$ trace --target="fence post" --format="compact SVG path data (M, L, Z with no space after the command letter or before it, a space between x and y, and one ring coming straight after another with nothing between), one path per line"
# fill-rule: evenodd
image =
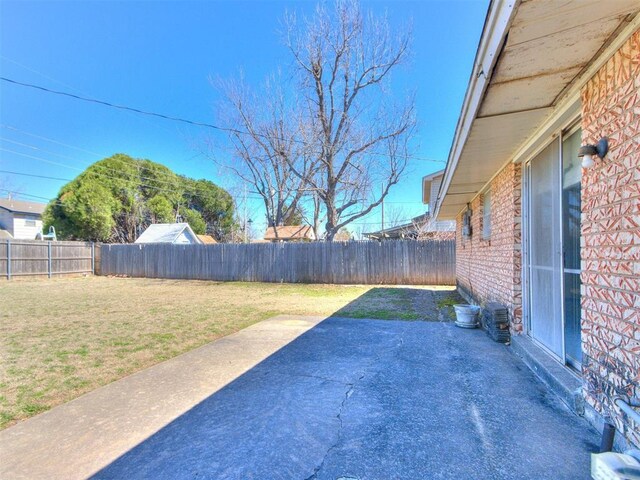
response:
M95 275L95 242L92 242L91 245L91 267L92 275Z
M10 240L7 240L7 279L10 280L11 278L11 244Z
M51 278L52 276L52 248L51 241L48 241L48 278Z

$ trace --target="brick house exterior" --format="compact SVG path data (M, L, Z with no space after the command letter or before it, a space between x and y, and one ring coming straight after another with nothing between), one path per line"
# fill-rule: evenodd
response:
M521 199L521 181L520 164L510 164L497 175L490 185L492 210L491 215L492 230L496 233L487 241L479 235L464 236L462 229L462 212L457 216L456 241L456 273L458 286L465 296L471 297L478 302L497 301L507 306L509 310L512 330L518 333L522 331L521 264L521 227L520 223ZM480 194L469 204L472 212L471 223L472 232L483 232L483 199Z
M640 399L640 31L636 31L581 90L583 142L594 143L602 136L609 137L610 151L604 160L596 160L596 166L583 172L582 185L582 296L583 370L585 399L597 411L616 412L611 399L620 394ZM636 445L640 445L640 426L624 420L621 415L611 415L617 428Z
M601 41L591 41L591 50L570 47L590 39L571 34L572 26L587 25L594 13L578 1L559 5L555 18L533 1L513 6L492 0L476 60L481 72L472 76L434 213L440 219L456 218L456 274L460 292L475 304L496 301L509 307L511 334L528 338L579 379L588 419L598 426L606 419L616 426L622 446L640 446L640 427L614 404L613 398L640 399L640 6L636 3L615 3L620 11L610 12L610 31L602 33ZM559 174L562 178L564 138L580 130L583 144L595 144L602 136L609 139L609 152L603 159L595 158L595 167L581 169L579 192L581 207L579 237L579 343L582 355L580 365L570 365L567 357L552 351L531 332L531 288L527 242L536 237L527 208L530 170L526 170L553 141L559 146ZM567 50L550 53L555 44L561 45ZM490 235L485 235L484 221L490 222ZM509 129L510 137L496 132ZM565 315L566 304L559 309Z

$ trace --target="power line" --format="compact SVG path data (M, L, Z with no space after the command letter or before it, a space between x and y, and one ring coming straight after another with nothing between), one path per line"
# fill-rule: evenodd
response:
M133 112L144 115L152 116L169 120L188 124L196 126L211 128L216 130L239 134L247 134L249 133L236 129L230 128L226 128L203 122L195 121L179 117L148 111L91 98L78 95L72 93L55 90L45 87L33 84L18 81L4 77L0 77L0 80L14 84L43 91L49 93L68 97L87 102L98 104L112 108Z
M36 146L14 141L0 135L0 139L21 146L59 157L72 160L76 160L76 158L44 150ZM31 158L59 166L76 170L83 171L89 167L81 168L51 161L36 157L29 157ZM171 180L160 180L162 179L139 176L138 178L145 180L167 184L175 186L175 181ZM111 168L100 164L100 168L114 172L118 174L125 175L132 177L136 174L130 174L117 169ZM172 175L180 176L178 174L160 171L155 173L168 179ZM0 150L19 155L26 155L22 153L0 148ZM104 157L100 156L104 159L109 157Z
M81 93L85 93L75 87L69 84L60 81L39 71L19 62L0 54L0 58L4 60L12 63L24 69L49 80L53 82Z
M17 132L35 138L87 153L93 155L98 158L103 159L109 158L109 156L90 151L79 147L61 142L56 140L19 129L15 127L4 124L0 124L0 127ZM51 152L40 148L36 146L19 142L0 136L0 139L22 146L56 156L73 160L77 160L77 158ZM158 176L163 176L170 180L160 180L155 178L151 179L152 181L173 184L173 180L168 178L175 173L167 172L155 172ZM114 171L117 173L122 173L121 171L107 167L101 166L101 168ZM202 155L202 153L197 153L186 160L190 160L198 156Z
M87 153L95 156L101 158L106 158L106 156L75 146L71 145L46 137L22 130L12 126L4 124L0 124L0 127L10 130L18 132L22 134L43 140L63 146L69 148Z
M203 198L194 191L187 189L180 191L163 188L136 181L130 178L126 178L118 177L99 172L92 171L91 174L115 180L127 182L141 187L155 190L160 192L171 193L182 195L186 193L192 197L199 198ZM84 172L85 170L83 169L51 161L30 155L1 148L0 150L32 159ZM18 175L45 178L66 181L73 181L69 179L62 179L54 177L40 176L30 174L15 172L6 172L6 173ZM126 172L121 172L125 175L129 175Z
M2 191L15 194L19 196L23 196L35 198L45 200L49 202L54 200L52 200L46 197L31 194L19 192L15 191L17 190L12 190L1 188L0 187L0 191Z
M50 160L44 159L20 152L18 152L0 147L0 151L2 151L13 154L25 157L25 158L29 158L57 166L74 170L82 171L83 169L76 167L70 166L62 163L56 162Z
M53 203L57 205L62 205L69 206L59 200L55 199L49 199L49 198L28 193L18 192L16 190L12 190L0 188L0 190L8 193L12 193L18 196L23 196L47 201L49 203ZM354 221L349 223L346 225L379 225L379 222L376 221L372 222L366 222ZM398 220L398 222L408 223L412 221L412 219L405 219L401 220ZM397 228L395 227L389 227L392 228Z
M12 175L22 176L45 179L49 180L62 181L68 182L73 181L73 179L49 176L43 175L31 174L23 172L19 172L6 170L0 170L0 174L1 173ZM385 203L390 204L416 204L422 202L403 202L385 201ZM262 197L255 195L247 195L247 198L259 200L262 200ZM144 184L138 184L144 187L158 190L160 188ZM107 177L125 181L134 182L134 180L130 180L113 177ZM380 222L366 222L373 224L377 224ZM104 176L104 175L97 172L93 172L97 174ZM178 193L180 192L170 191L174 193ZM197 198L199 196L191 194ZM191 193L190 191L186 191L184 192ZM353 223L361 223L359 222L350 222ZM166 189L161 191L167 191Z
M49 80L59 85L61 85L84 95L89 95L89 93L85 91L79 89L71 85L56 79L39 71L5 56L6 55L0 55L2 59L12 63L24 69ZM161 128L164 130L171 131L165 127L152 122L148 120L145 120L150 124L156 127ZM132 112L126 112L128 113L133 116Z
M10 153L22 156L54 165L79 171L85 171L85 169L45 159L6 149L0 147L0 150ZM59 154L42 149L36 146L19 142L0 136L0 139L14 144L52 155L72 160L76 158L65 155ZM157 178L153 178L140 176L139 179L173 185L175 183L171 180L162 180ZM391 201L384 201L388 204L400 204L417 205L423 203L420 201ZM125 175L132 177L136 174L131 174L112 168L100 165L100 168L114 172L120 175ZM34 175L30 175L25 173L3 171L6 173L17 175L38 177L56 180L55 177L50 177ZM248 199L261 200L264 198L259 195L248 195ZM167 172L155 172L160 176L167 178L172 174ZM196 194L196 192L185 188L185 192ZM46 139L46 137L40 137L52 142L61 143L51 139ZM72 179L57 179L63 181L72 181ZM176 193L174 190L166 189L165 191ZM150 188L158 188L150 185L144 185ZM1 124L2 127L13 128ZM99 154L94 155L104 158ZM111 179L116 177L107 177ZM71 148L75 147L67 145ZM29 134L28 132L21 133ZM118 176L117 179L122 179Z
M50 203L52 202L58 205L67 205L59 200L27 193L15 192L17 191L1 188L0 190L9 193L13 193L19 196L24 196L44 200ZM68 180L52 177L10 171L0 170L0 173L4 173L49 179L64 180ZM359 221L355 220L346 225L379 225L379 221ZM403 219L397 220L397 223L403 224L412 222L413 218L409 218L407 219ZM392 229L397 227L388 227Z
M47 179L61 181L73 181L70 179L47 176L42 175L30 174L19 172L3 170L0 170L0 173L30 177Z
M222 131L239 135L252 135L259 136L266 139L270 138L267 134L253 133L234 128L218 126L213 124L155 112L149 111L96 99L67 92L52 89L38 85L19 81L4 77L0 77L0 80L17 85L42 91L48 93L75 99L86 102L102 105L107 107L136 113L191 125L213 129L218 131ZM398 157L437 163L445 163L447 161L431 159L410 155L398 155ZM374 152L364 152L369 155L386 156L386 153ZM309 146L310 144L301 140L293 138L293 142Z

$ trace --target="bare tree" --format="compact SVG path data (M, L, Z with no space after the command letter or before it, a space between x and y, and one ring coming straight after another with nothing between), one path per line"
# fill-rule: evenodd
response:
M242 81L217 82L218 87L224 95L225 103L222 110L225 123L235 125L229 135L233 162L224 165L230 169L243 181L251 185L253 191L262 197L267 217L268 226L282 226L288 218L294 217L296 212L300 211L300 201L308 194L307 179L315 175L318 160L310 150L313 140L308 136L314 134L313 129L306 128L299 115L295 100L288 101L283 91L283 80L271 78L259 95L251 92Z
M0 197L4 197L11 198L22 193L23 189L24 188L15 186L8 176L0 176Z
M242 81L217 82L226 100L222 115L224 124L233 126L229 136L233 161L226 165L243 181L249 183L262 198L270 226L281 225L302 203L309 214L307 220L318 237L323 221L326 240L332 240L342 227L368 214L382 202L405 170L409 144L414 128L414 99L410 96L400 104L392 102L388 88L390 73L406 60L410 33L393 34L386 19L362 14L357 0L338 0L330 11L321 5L317 7L314 17L298 22L295 15L286 15L284 25L285 43L293 57L291 76L270 78L259 94L251 93Z
M405 208L400 206L395 205L387 206L385 204L385 228L390 228L397 227L401 225L411 223L411 218L409 214Z
M414 99L409 97L402 105L389 102L388 81L391 72L406 59L410 37L408 33L393 35L386 19L363 14L356 0L338 0L331 12L319 5L313 18L298 22L295 15L288 15L285 20L285 33L286 43L294 59L294 66L301 94L302 121L297 125L305 130L304 138L308 152L318 158L317 170L313 176L291 164L291 169L323 203L326 217L325 238L331 241L341 228L369 213L382 202L405 169L409 143L414 129Z

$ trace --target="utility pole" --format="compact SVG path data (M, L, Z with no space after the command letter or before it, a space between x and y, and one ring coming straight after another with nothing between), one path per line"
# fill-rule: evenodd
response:
M244 187L244 243L247 243L247 187L245 182Z
M384 222L384 197L382 198L381 207L381 237L384 238L384 227L385 229ZM381 185L381 192L384 196L384 185Z

